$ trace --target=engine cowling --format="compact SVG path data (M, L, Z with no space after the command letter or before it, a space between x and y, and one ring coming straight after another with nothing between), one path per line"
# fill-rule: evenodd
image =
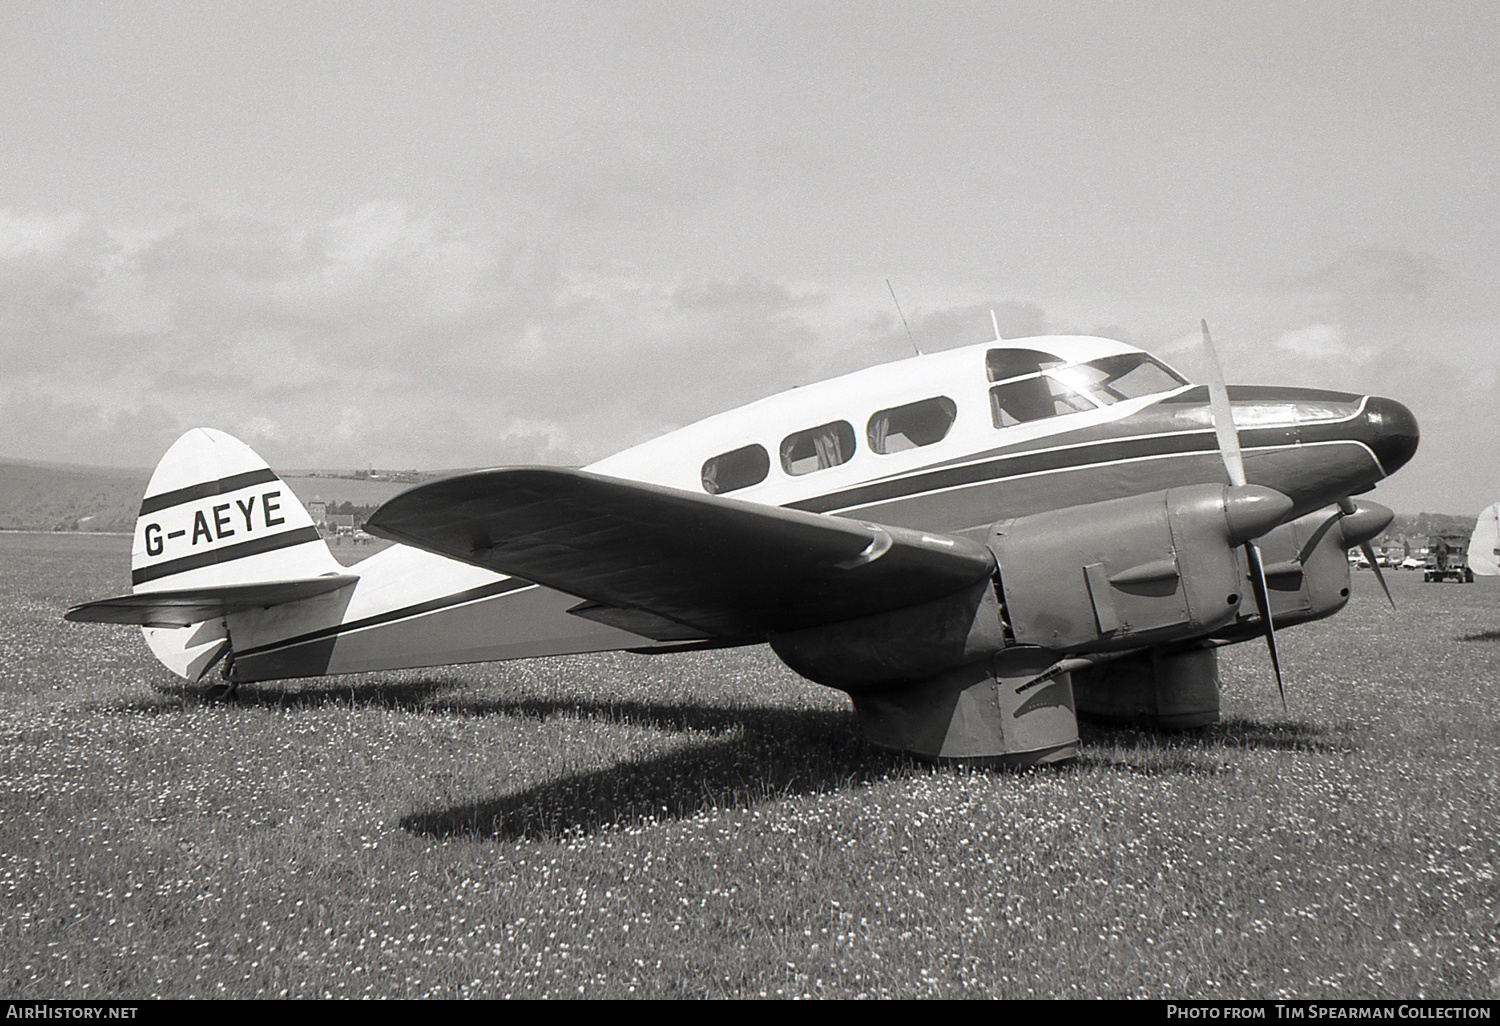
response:
M1290 509L1292 500L1268 488L1205 485L1171 489L997 522L986 541L998 561L995 578L938 600L856 619L771 636L771 645L787 664L809 679L853 693L920 680L1016 646L1030 646L1064 654L1118 651L1201 636L1234 622L1246 586L1236 550L1243 542L1271 530Z
M1234 620L1246 590L1237 550L1244 542L1270 531L1291 510L1292 500L1268 488L1199 485L1057 510L995 524L987 543L996 556L1010 634L1016 644L1035 645L1066 653L1115 651L1181 640L1207 633Z

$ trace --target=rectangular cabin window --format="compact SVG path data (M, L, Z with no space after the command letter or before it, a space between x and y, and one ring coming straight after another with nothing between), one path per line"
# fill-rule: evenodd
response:
M956 417L956 403L947 397L935 397L917 402L879 411L872 416L867 425L867 439L872 450L879 454L889 454L933 444L946 437Z
M855 432L850 424L842 420L791 434L784 439L780 447L780 462L788 474L799 476L845 463L854 455Z
M710 494L720 494L752 486L765 480L768 475L770 466L769 456L764 447L758 444L753 444L711 458L704 463L701 472L701 479L704 490Z

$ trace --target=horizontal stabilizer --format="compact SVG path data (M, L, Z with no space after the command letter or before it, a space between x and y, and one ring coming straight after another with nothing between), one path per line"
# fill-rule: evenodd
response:
M873 524L557 468L514 468L478 472L421 485L389 500L366 521L370 533L562 591L594 603L574 610L578 615L657 637L707 636L746 639L903 608L955 592L989 576L995 565L987 547L967 539ZM691 628L674 633L671 623Z
M137 625L151 627L183 627L251 609L269 607L312 597L350 586L360 579L356 575L331 574L320 577L144 592L84 603L67 611L64 618L71 621Z

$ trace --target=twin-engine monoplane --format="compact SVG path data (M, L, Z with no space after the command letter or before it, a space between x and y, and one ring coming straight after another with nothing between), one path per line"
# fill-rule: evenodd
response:
M870 740L925 757L1048 762L1077 753L1077 713L1167 727L1201 726L1219 716L1218 647L1264 637L1275 654L1273 630L1331 615L1349 600L1348 549L1365 545L1389 523L1391 511L1357 497L1412 458L1419 432L1411 412L1392 399L1313 389L1193 384L1141 349L1105 338L1054 336L988 343L899 361L775 395L683 428L580 470L534 467L485 470L418 485L383 504L365 530L398 543L348 568L337 563L294 494L250 448L216 429L193 429L170 448L149 483L134 536L131 594L75 606L69 620L140 624L153 653L177 675L199 681L215 667L231 687L244 682L609 650L657 652L766 643L798 674L847 693Z

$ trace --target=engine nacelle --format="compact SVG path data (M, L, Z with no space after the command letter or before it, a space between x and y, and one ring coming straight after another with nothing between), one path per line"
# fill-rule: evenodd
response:
M1131 649L1204 635L1233 622L1247 588L1236 549L1246 541L1272 529L1291 508L1291 499L1266 487L1198 485L1073 507L1000 522L993 528L987 543L997 558L1010 634L1016 644L1039 646L1060 652L1098 652Z
M1213 642L1184 648L1151 648L1072 675L1077 714L1092 719L1174 729L1198 727L1218 720L1217 655L1212 643L1257 640L1264 632L1241 553L1245 597L1235 621L1215 631ZM1330 506L1280 526L1256 540L1265 573L1272 621L1276 629L1330 616L1348 603L1350 580L1346 550L1366 541L1387 527L1394 514L1380 505L1363 501L1347 514Z
M1353 513L1346 514L1331 506L1283 524L1256 541L1262 556L1273 625L1278 629L1327 617L1344 608L1350 596L1350 576L1347 550L1382 532L1394 516L1391 510L1374 502L1360 501ZM1233 625L1215 633L1221 639L1238 641L1260 636L1263 630L1253 596L1247 596Z
M1058 510L997 523L987 541L998 562L997 575L954 594L903 609L771 636L770 645L789 666L807 678L849 693L868 737L877 743L930 757L1039 762L1066 757L1078 748L1074 695L1066 654L1108 653L1197 639L1234 622L1246 585L1235 548L1273 528L1290 510L1292 500L1268 488L1201 485ZM1182 673L1196 689L1212 693L1211 714L1218 713L1212 654L1183 665Z

